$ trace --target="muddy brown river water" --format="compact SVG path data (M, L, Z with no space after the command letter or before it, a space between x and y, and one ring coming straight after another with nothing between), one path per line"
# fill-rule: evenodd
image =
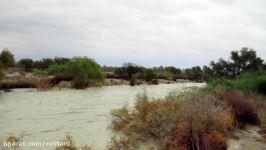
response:
M61 90L39 91L35 89L16 89L8 93L4 93L0 95L0 137L3 139L8 136L13 135L22 135L24 141L58 141L64 137L66 133L72 135L77 145L87 144L98 150L104 150L108 141L113 134L109 128L111 121L110 111L115 108L118 108L126 104L130 106L134 104L136 94L140 92L145 88L150 96L155 97L164 97L169 91L174 90L180 91L185 88L193 86L203 86L203 84L197 83L181 83L179 84L171 84L149 85L138 86L132 87L124 85L122 86L113 86L97 88L91 88L84 90L79 90L65 89ZM44 149L54 149L45 147Z

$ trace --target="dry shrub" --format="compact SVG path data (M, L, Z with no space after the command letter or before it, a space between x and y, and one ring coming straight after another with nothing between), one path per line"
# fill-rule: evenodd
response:
M54 75L54 79L53 77L49 82L50 85L54 86L61 82L62 81L72 81L73 80L73 76L63 75L64 74L59 74L55 76Z
M113 125L118 126L116 129L121 130L128 135L136 139L151 139L157 142L161 149L180 150L184 149L185 150L201 149L206 150L210 149L223 150L227 145L223 135L229 135L234 130L234 116L231 109L226 106L223 101L212 94L191 92L189 96L178 95L172 92L163 99L149 99L147 94L138 95L134 108L130 111L125 108L113 111L113 116L117 116L119 113L119 123L113 121ZM210 138L213 137L214 139L207 142L206 139ZM184 98L187 100L179 100Z
M203 136L204 145L204 149L207 150L227 150L227 142L223 135L220 133L216 131L214 131L210 133Z
M0 150L17 150L22 149L20 145L20 144L22 141L23 136L21 135L20 137L12 135L9 136L4 139L1 138L0 141ZM8 143L5 143L6 142Z
M183 102L183 105L181 110L181 117L184 122L179 122L175 131L171 138L170 142L168 141L169 150L170 149L174 150L183 149L191 150L195 149L210 150L208 149L223 150L227 145L222 134L230 134L234 127L234 120L232 116L231 110L226 107L219 99L214 96L210 94L204 95L193 95L190 99ZM212 142L210 139L207 143L206 139L213 136L215 137ZM221 144L217 146L216 143Z
M158 85L159 83L158 79L153 79L151 82L151 84Z
M130 140L126 138L122 138L118 139L114 137L112 137L111 140L107 146L107 149L110 150L136 150L138 148L136 143L135 142Z
M225 102L226 104L232 108L234 115L236 125L242 128L247 124L258 125L260 121L259 120L258 114L256 110L254 108L252 104L241 95L238 93L230 91L227 91L222 94L222 98Z
M179 124L176 130L169 141L167 143L166 148L170 150L226 150L227 148L227 142L225 138L221 133L217 131L213 131L209 133L203 133L202 135L198 135L192 132L189 123L184 121L184 122L179 123Z
M115 130L121 130L130 122L131 118L131 116L127 107L128 106L123 106L122 108L118 109L116 109L112 110L111 114L113 118L112 121L112 128Z
M90 146L86 145L80 147L76 146L75 141L74 143L73 137L68 134L66 134L65 138L60 142L64 142L68 143L66 142L70 143L67 145L63 145L58 147L57 146L55 150L92 150L92 148Z
M172 150L185 150L190 149L190 145L187 143L191 143L191 132L189 123L185 121L183 121L179 123L176 129L173 133L171 137L166 141L166 145L167 149Z
M6 138L6 142L10 142L13 143L13 142L17 143L21 141L21 138L20 138L16 136L12 136L14 135L10 136Z
M209 94L205 95L197 95L188 100L185 101L182 108L182 117L190 124L192 132L199 134L205 133L208 132L215 130L219 131L225 134L229 133L234 127L232 114L230 109L220 100L213 95Z
M63 145L58 147L57 146L55 150L78 150L78 149L73 139L73 137L68 134L67 134L63 140L61 141L64 142L69 142L69 145Z
M20 148L19 143L19 141L20 143L22 139L21 138L23 137L12 136L14 135L10 136L6 138L6 142L11 143L12 143L12 146L9 148L16 150L14 149L19 149Z
M50 79L48 78L41 78L39 82L36 84L38 85L36 85L38 89L47 89L51 88L50 84L49 83Z
M163 100L157 99L149 100L147 95L143 94L138 96L137 99L132 115L134 119L130 122L128 129L141 135L145 137L153 138L157 139L162 140L166 137L174 130L179 119L179 105L178 101L168 100Z

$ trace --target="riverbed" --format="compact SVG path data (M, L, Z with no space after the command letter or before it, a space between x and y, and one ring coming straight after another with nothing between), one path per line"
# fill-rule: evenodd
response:
M24 141L46 141L51 142L58 141L64 137L66 133L72 135L77 145L82 145L87 144L98 150L104 150L108 142L113 135L112 131L109 128L111 121L111 117L110 112L112 109L119 108L124 105L132 106L134 104L136 95L145 89L150 97L162 97L172 90L181 91L185 88L195 86L201 87L205 84L199 83L180 83L176 84L145 85L132 87L127 85L90 88L84 90L64 89L58 90L40 91L36 89L15 89L11 92L0 94L0 136L3 140L6 136L14 135L18 136L22 135ZM52 148L44 148L47 149L54 149Z

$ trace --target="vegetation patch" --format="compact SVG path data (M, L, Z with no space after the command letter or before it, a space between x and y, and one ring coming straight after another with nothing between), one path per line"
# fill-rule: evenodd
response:
M131 109L124 107L120 109L116 109L112 111L113 120L112 125L113 129L117 131L121 131L131 139L134 139L139 142L144 139L155 141L160 149L171 149L173 150L186 149L190 150L195 149L212 149L223 150L227 148L226 137L231 135L233 132L235 127L235 116L232 109L226 105L225 101L209 91L203 90L188 92L184 100L184 94L179 95L173 92L164 98L162 99L150 99L146 93L137 96L135 106Z

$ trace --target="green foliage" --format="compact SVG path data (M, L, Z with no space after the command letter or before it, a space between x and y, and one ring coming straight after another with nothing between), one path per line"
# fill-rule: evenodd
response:
M169 71L170 72L174 75L180 75L182 72L182 70L178 68L171 66L167 67L165 67L165 71Z
M53 60L55 64L59 64L60 65L65 64L71 60L69 58L59 57L55 57Z
M144 68L145 67L142 67L132 63L124 63L123 66L115 69L115 74L116 74L121 78L123 78L129 80L131 79L133 75L142 73Z
M233 62L236 73L239 73L243 71L256 71L261 69L263 64L263 60L259 57L257 57L256 53L257 52L252 49L250 49L246 47L245 47L238 51L232 51L231 54L231 59Z
M33 75L36 76L47 76L48 75L47 71L43 70L35 69L33 69Z
M98 82L103 82L105 77L104 76L101 70L101 68L99 64L98 64L93 60L86 57L74 57L66 62L65 64L54 64L50 65L46 71L47 71L49 75L63 75L73 77L73 87L76 88L80 89L81 88L86 88L88 84L92 84Z
M186 69L185 72L188 78L191 80L201 81L202 77L202 71L200 67L198 66L194 67L190 68L192 69Z
M45 58L41 60L39 60L34 62L33 65L34 68L43 70L48 68L50 65L54 64L54 60L50 58Z
M87 81L90 82L103 82L104 80L104 76L101 70L101 68L99 64L98 64L93 60L86 57L73 57L66 65L66 74L71 76L78 77L85 75Z
M222 78L214 80L208 84L212 87L223 86L228 89L230 89L243 90L246 95L251 95L255 93L259 94L263 94L266 95L265 91L266 89L265 87L266 83L266 74L260 73L245 73L236 77L236 79L232 80L222 79Z
M232 51L231 53L230 60L227 61L223 59L219 59L218 62L215 62L213 60L210 64L212 68L214 77L224 77L228 79L230 79L234 78L241 73L245 72L249 72L251 71L255 72L259 72L263 70L264 66L263 61L260 57L257 57L256 51L252 50L254 49L249 49L245 47L238 51Z
M3 69L3 65L0 61L0 82L4 77L5 76L3 72L4 67Z
M13 66L15 65L15 61L14 56L10 51L9 49L5 49L1 52L0 56L0 60L2 63L4 68L14 67Z
M24 68L25 71L31 71L33 66L33 60L28 58L26 58L19 60L18 65L18 66Z
M130 86L135 86L137 81L135 80L137 80L137 76L139 75L136 74L132 76L130 80L130 84L129 82Z
M67 66L66 65L52 64L54 65L50 65L46 70L49 75L53 75L64 74L66 73L66 70Z
M152 69L145 69L144 73L144 77L146 81L150 81L156 77L156 75Z
M60 57L56 57L53 59L49 58L45 58L41 60L35 61L33 63L33 68L39 69L43 70L48 68L53 65L63 65L69 62L71 60L68 58Z
M206 66L203 66L202 73L202 80L206 82L209 82L213 77L213 71L210 67Z
M155 71L157 77L160 78L170 78L174 76L170 71L163 71L159 70L161 71Z

